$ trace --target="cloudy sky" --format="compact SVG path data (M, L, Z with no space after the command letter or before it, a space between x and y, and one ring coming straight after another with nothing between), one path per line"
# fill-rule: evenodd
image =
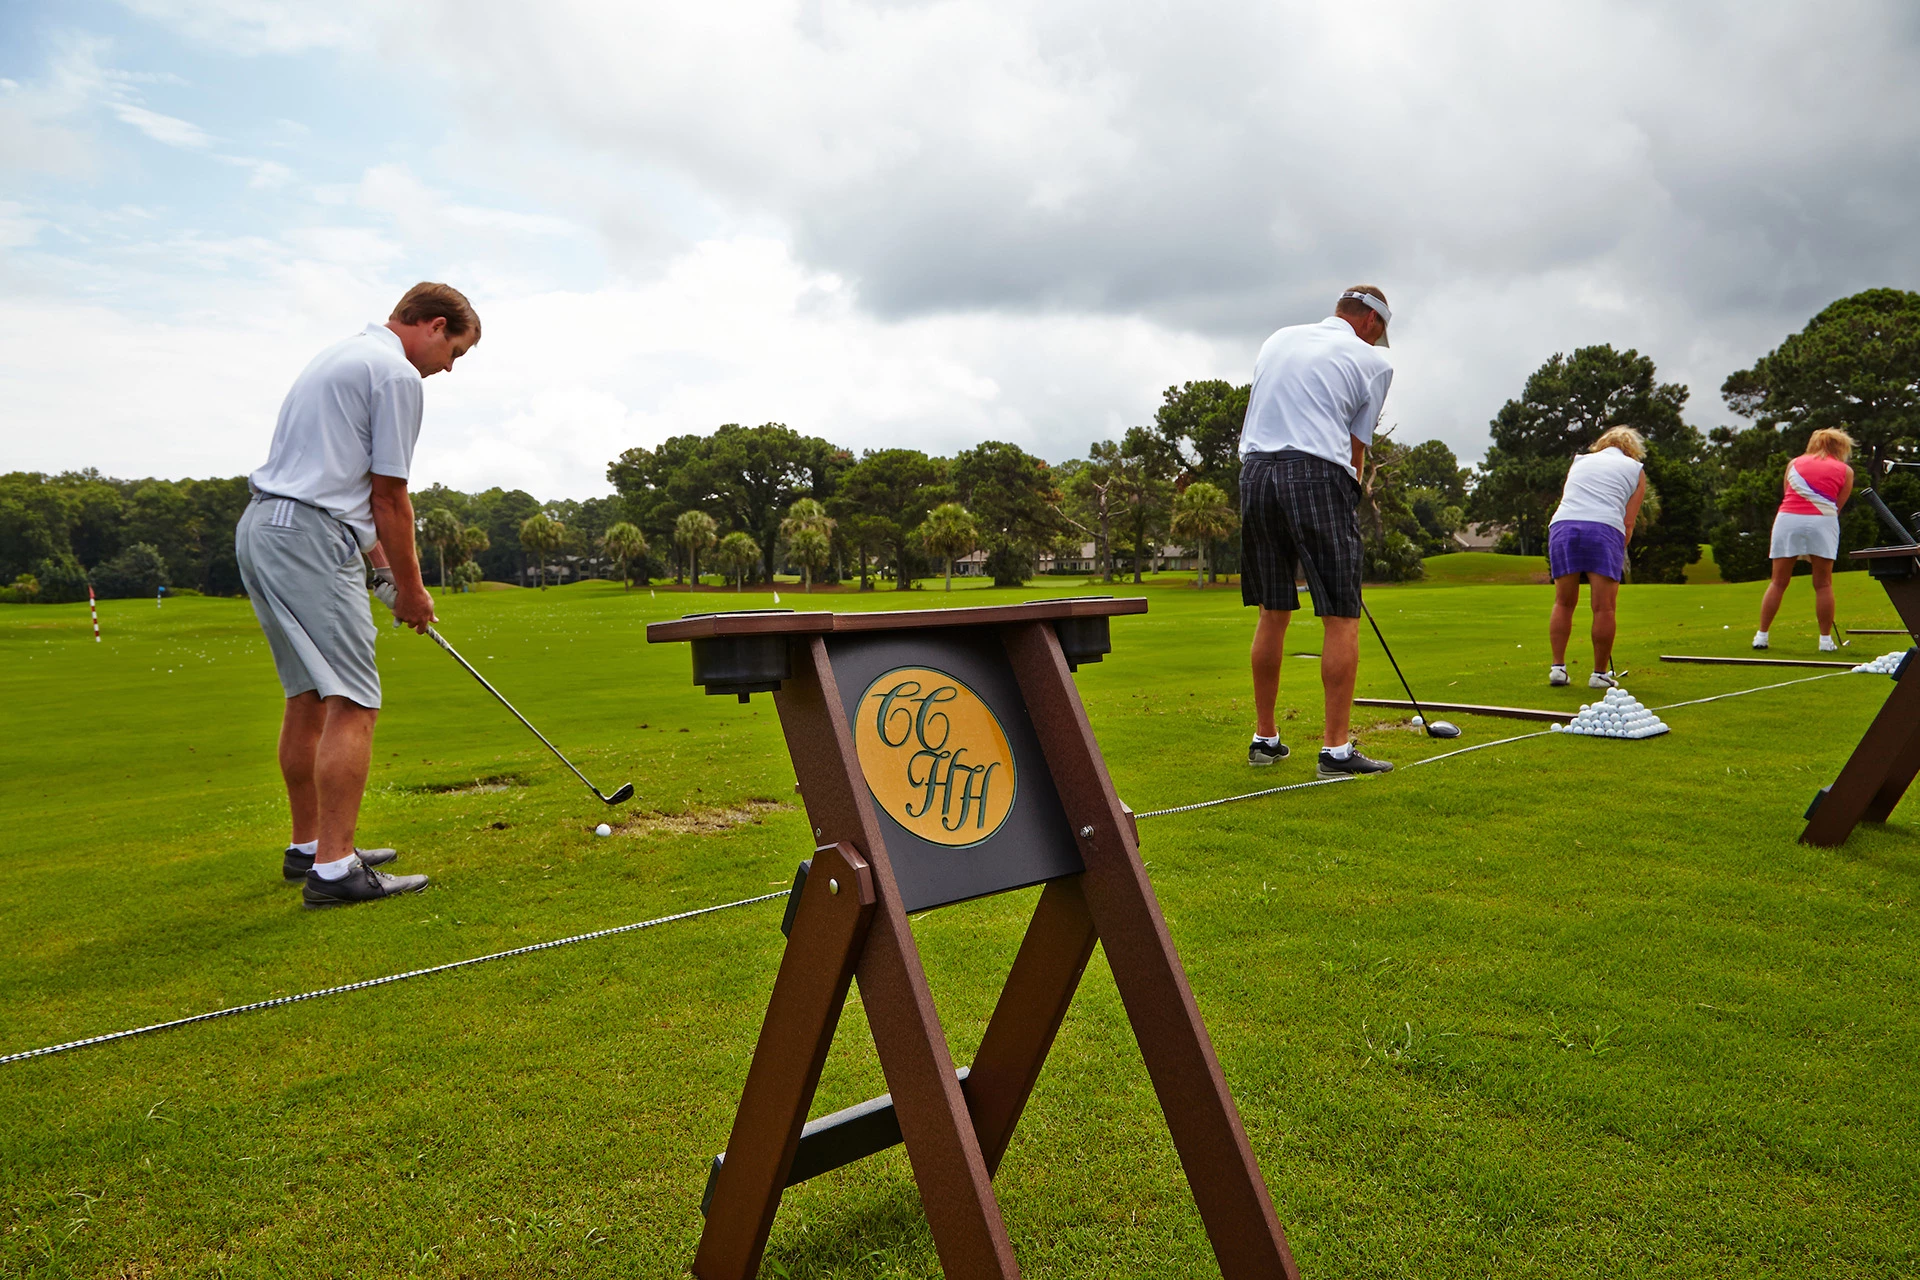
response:
M1716 388L1835 297L1872 285L1920 285L1920 7L1909 3L1301 3L749 0L708 4L505 0L12 0L0 6L0 470L96 466L115 475L233 475L259 464L285 386L318 348L376 318L417 278L453 281L477 302L487 338L453 374L432 379L415 483L521 486L545 498L605 493L604 465L622 448L729 422L776 421L859 448L905 443L940 452L999 437L1058 461L1151 416L1164 386L1191 378L1247 379L1256 347L1275 326L1319 319L1342 284L1368 279L1393 299L1396 381L1386 416L1406 441L1437 437L1476 460L1492 413L1547 355L1597 341L1637 347L1690 387L1699 426L1726 421Z

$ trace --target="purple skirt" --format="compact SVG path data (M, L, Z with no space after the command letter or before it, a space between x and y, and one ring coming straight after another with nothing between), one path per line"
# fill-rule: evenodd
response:
M1583 521L1563 521L1550 526L1548 545L1549 574L1556 579L1569 574L1584 573L1604 577L1617 582L1623 579L1625 563L1625 538L1621 531L1603 523Z

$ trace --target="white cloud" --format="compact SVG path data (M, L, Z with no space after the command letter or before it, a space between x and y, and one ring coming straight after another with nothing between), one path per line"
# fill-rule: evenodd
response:
M114 103L111 109L116 118L138 130L150 138L165 145L190 149L203 149L211 145L213 139L203 130L187 121L164 115L130 103Z
M416 483L519 486L544 497L605 493L604 468L622 449L726 423L776 421L860 449L901 443L945 453L993 436L1060 458L1057 440L1071 437L1075 453L1123 426L1171 380L1223 371L1213 344L1132 318L1080 314L1005 318L981 312L888 321L866 314L845 284L798 264L777 241L743 238L699 244L658 277L582 292L477 297L486 338L452 373L429 379L427 422L417 457ZM320 347L383 313L406 282L393 276L372 284L351 268L375 249L306 238L296 247L331 249L326 258L295 254L296 245L246 241L199 246L210 257L277 265L271 279L210 281L198 315L163 324L120 310L61 301L0 300L0 386L9 394L9 465L49 470L94 464L121 474L235 474L257 465L286 385Z
M314 49L348 49L362 46L369 31L377 27L377 7L346 0L321 5L305 0L121 0L128 9L144 17L167 24L194 39L237 54L289 54Z
M1340 285L1375 279L1395 300L1398 377L1388 413L1410 440L1436 435L1477 458L1489 416L1550 353L1598 341L1637 347L1694 388L1696 421L1722 420L1716 387L1837 295L1919 277L1920 25L1898 0L1835 7L1620 3L1572 8L1493 0L1441 8L1406 0L1353 7L1201 0L1181 6L1004 0L751 0L699 7L582 0L305 4L247 0L123 0L217 52L306 56L301 72L317 76L345 56L368 84L430 85L403 138L359 139L274 126L301 170L258 167L247 237L198 229L233 223L189 210L137 250L147 291L179 309L266 306L293 289L306 325L385 305L387 289L425 274L469 286L488 319L488 342L433 398L475 446L443 458L449 477L476 484L527 474L559 492L590 492L617 447L726 421L777 420L857 445L912 436L944 449L1003 434L1058 459L1151 414L1166 383L1202 376L1248 377L1252 350L1274 325L1319 317ZM56 137L87 104L148 108L141 79L107 69L97 42L60 45L44 81L0 93L0 163L55 164ZM120 265L95 253L66 275L112 298ZM353 179L317 159L355 146L377 162ZM241 137L243 126L182 106L212 133Z

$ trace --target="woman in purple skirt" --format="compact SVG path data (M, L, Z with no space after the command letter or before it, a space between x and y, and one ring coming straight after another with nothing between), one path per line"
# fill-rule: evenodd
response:
M1594 661L1588 687L1602 690L1619 684L1610 664L1616 628L1616 594L1625 569L1626 549L1647 490L1643 466L1646 449L1642 436L1632 428L1615 426L1602 433L1587 453L1576 458L1569 470L1561 501L1549 524L1548 559L1555 590L1549 633L1553 659L1548 684L1561 687L1570 683L1564 662L1582 575L1588 579Z

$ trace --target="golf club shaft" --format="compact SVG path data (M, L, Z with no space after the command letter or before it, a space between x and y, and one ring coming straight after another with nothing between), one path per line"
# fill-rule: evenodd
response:
M606 797L529 721L474 667L434 628L429 625L426 634L451 656L504 706L599 798L605 801Z
M1424 726L1431 723L1413 694L1409 684L1397 664L1386 641L1371 612L1362 600L1363 610L1382 647L1401 682Z

